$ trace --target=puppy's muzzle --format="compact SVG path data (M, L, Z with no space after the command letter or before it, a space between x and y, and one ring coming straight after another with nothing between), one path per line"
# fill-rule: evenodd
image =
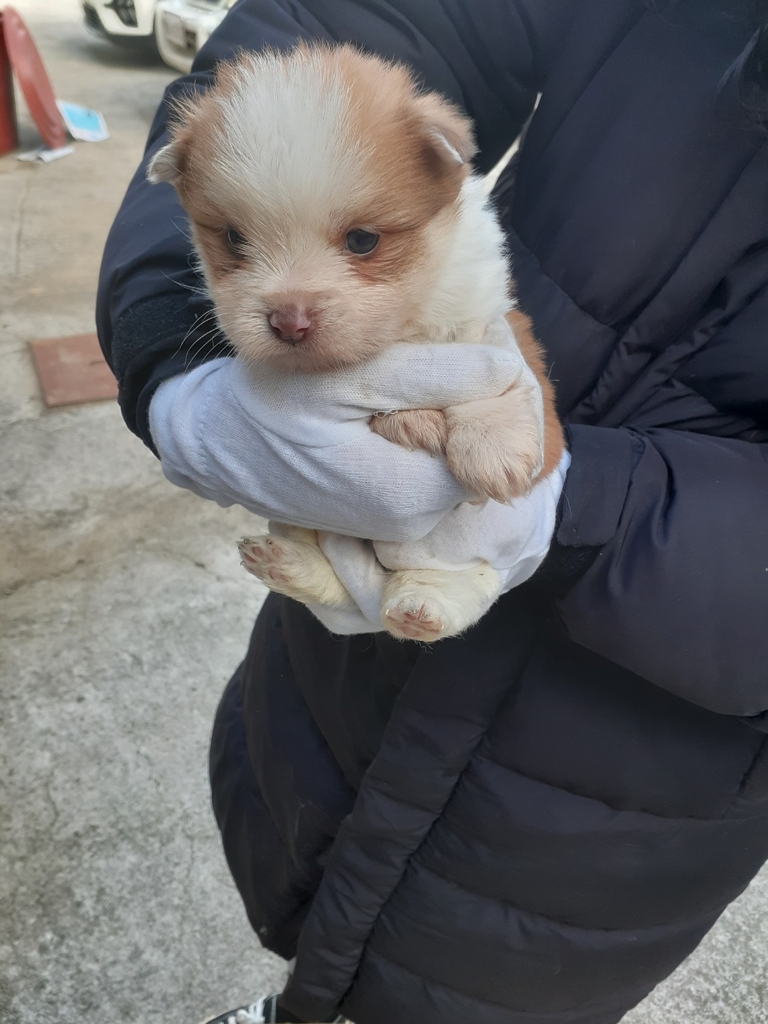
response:
M268 316L268 320L274 332L279 339L289 344L298 344L307 338L311 333L314 327L314 311L296 306L286 306L272 311Z

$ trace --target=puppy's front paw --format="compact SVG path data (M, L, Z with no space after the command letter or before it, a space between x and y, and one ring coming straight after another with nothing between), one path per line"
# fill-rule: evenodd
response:
M529 492L542 469L544 450L543 424L541 398L528 387L517 387L498 398L469 403L446 410L448 433L446 455L449 467L459 481L471 494L505 503Z
M541 460L537 451L517 451L499 440L497 436L477 427L465 424L448 438L447 454L449 469L469 493L478 497L492 499L503 504L529 493L541 466Z
M448 434L444 413L439 410L403 410L374 416L370 421L371 429L381 436L409 450L418 449L424 450L434 455L439 455L444 453Z

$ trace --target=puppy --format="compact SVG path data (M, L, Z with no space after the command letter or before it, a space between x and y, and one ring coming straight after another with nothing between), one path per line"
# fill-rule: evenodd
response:
M157 153L149 168L150 181L173 183L190 218L193 238L220 324L239 354L250 362L265 361L286 371L330 371L364 361L394 343L483 343L510 346L510 328L530 371L502 396L449 408L384 413L371 419L371 429L394 443L445 457L452 473L476 498L507 502L528 492L535 481L556 468L564 442L542 358L525 317L515 309L502 233L469 162L476 152L470 120L438 95L420 92L408 69L361 53L350 46L300 45L290 52L247 54L219 67L213 88L182 102L169 144ZM382 620L394 636L429 641L458 634L474 623L500 594L499 578L486 562L472 569L391 572L384 590ZM243 565L273 590L299 600L337 608L352 603L310 530L270 523L270 535L241 542Z

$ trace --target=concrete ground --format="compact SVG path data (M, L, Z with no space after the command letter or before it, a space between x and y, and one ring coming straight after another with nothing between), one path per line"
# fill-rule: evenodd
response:
M264 592L238 567L234 541L254 519L240 510L222 510L166 484L153 457L129 434L112 402L46 412L41 403L26 344L30 339L91 331L98 259L111 220L138 158L152 114L171 72L153 59L121 52L84 34L76 0L14 0L33 29L59 96L101 109L113 133L108 143L76 145L75 154L49 166L29 166L9 157L0 160L0 351L0 659L0 1021L4 1024L100 1024L106 1020L146 1024L190 1024L282 983L283 962L259 950L227 872L210 809L205 764L210 723L221 688L240 658ZM761 1024L768 1019L768 875L763 874L677 974L625 1020L625 1024ZM35 132L25 120L23 140L31 148Z
M241 657L264 590L239 567L234 541L254 523L246 512L221 509L166 484L155 458L126 429L113 402L47 411L42 407L27 348L28 339L92 332L96 275L107 230L135 167L162 90L175 74L156 59L128 54L86 36L76 0L15 0L34 32L58 96L102 110L113 135L109 142L76 145L76 153L48 166L29 166L8 155L0 161L0 354L0 591L0 988L1 1024L100 1024L105 1021L150 1024L191 1024L282 983L283 962L259 949L229 876L210 807L206 759L210 723L223 685ZM37 137L25 118L22 142L31 149Z

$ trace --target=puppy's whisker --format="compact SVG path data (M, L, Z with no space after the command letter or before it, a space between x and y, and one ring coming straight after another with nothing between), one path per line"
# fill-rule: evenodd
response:
M215 348L218 340L210 334L209 336L199 339L195 343L186 354L185 359L185 369L188 369L193 362L201 358L208 352L212 352Z
M162 276L176 287L179 287L188 291L200 298L207 299L211 299L206 288L200 286L190 285L182 281L175 277L172 277L163 271Z
M171 222L172 226L181 234L183 238L191 244L193 244L192 234L189 225L188 221L181 221L175 218Z
M181 351L190 335L194 331L199 327L204 324L212 318L216 318L217 314L215 308L213 308L205 313L189 327L174 353L174 358Z
M218 343L220 332L217 325L215 326L194 340L187 353L187 357L186 361L188 365L191 360L199 357L206 348L213 348Z

